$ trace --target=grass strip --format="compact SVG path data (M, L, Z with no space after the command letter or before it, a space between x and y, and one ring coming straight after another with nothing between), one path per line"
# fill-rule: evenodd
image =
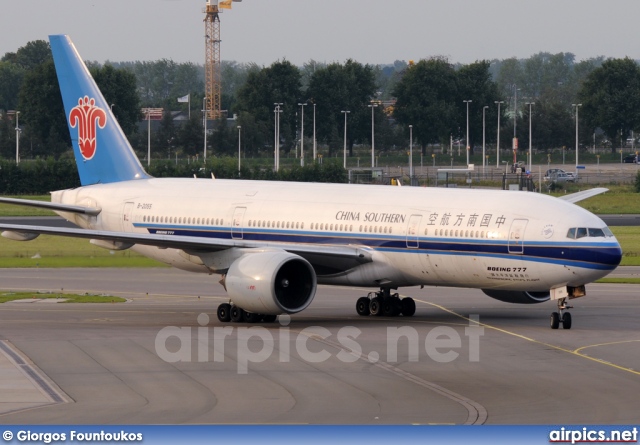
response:
M128 301L120 297L101 295L92 295L86 294L82 295L76 294L48 293L26 292L13 293L9 292L0 292L0 303L5 303L11 301L30 299L65 299L59 303L120 303Z

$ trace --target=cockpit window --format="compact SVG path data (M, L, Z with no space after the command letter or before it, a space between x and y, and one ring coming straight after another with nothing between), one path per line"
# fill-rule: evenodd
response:
M579 239L585 237L610 237L614 236L610 229L606 226L603 228L570 228L567 233L567 237L571 239Z

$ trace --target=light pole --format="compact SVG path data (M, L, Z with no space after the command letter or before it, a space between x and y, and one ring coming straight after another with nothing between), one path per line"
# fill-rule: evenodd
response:
M578 119L579 111L579 107L583 106L581 105L583 104L572 104L573 107L575 107L575 123L576 121L575 127L576 135L575 140L576 138L576 144L575 148L576 152L576 175L577 173L577 169L579 164L578 160L579 150L579 133L578 135L579 123Z
M410 136L410 152L409 163L409 167L410 185L414 185L412 180L413 176L413 165L412 161L413 157L413 145L412 130L413 126L409 124Z
M517 93L518 89L516 84L513 85L514 89L514 139L516 139L517 135L516 136L517 120Z
M151 132L150 121L151 110L149 107L147 110L148 131L148 154L147 156L148 166L150 166L151 150L151 135L150 130ZM205 148L206 146L206 122L205 124Z
M203 100L203 110L204 132L204 139L203 156L205 164L206 164L207 144L207 129L208 111L206 107L206 94Z
M525 105L529 105L529 164L528 169L530 173L532 170L532 106L536 104L533 102L527 102L529 103L525 103Z
M317 151L316 130L316 104L314 101L313 106L313 158L314 162L316 161L317 157Z
M274 154L275 172L279 171L279 158L280 126L280 113L282 113L281 107L284 103L274 103L275 107L274 111L275 115L275 140L274 144L275 150Z
M513 161L514 165L516 164L517 160L517 152L518 146L516 130L517 126L517 117L518 113L517 108L517 91L519 90L516 85L515 83L514 85L514 134L512 144L513 154L514 158Z
M485 172L485 167L486 161L485 157L486 141L486 110L490 107L486 106L483 106L483 151L482 155L483 163L483 176Z
M298 104L301 108L301 132L300 143L301 149L300 162L300 166L303 167L304 165L304 147L303 143L304 139L304 107L307 106L307 103L298 103Z
M494 103L498 105L498 109L497 130L497 162L496 167L498 168L501 166L499 165L500 159L499 155L500 145L500 115L501 117L500 110L500 106L505 102L503 101L494 101Z
M351 112L349 111L341 111L342 114L344 114L344 143L343 156L344 160L343 163L344 169L346 169L347 149L347 115Z
M19 117L20 111L16 111L15 113L16 119L16 129L15 127L16 135L16 164L19 164L20 160L19 153L19 144L20 134L19 121Z
M374 147L375 147L374 138L374 109L378 107L378 104L373 103L367 106L371 108L372 114L372 124L371 145L371 157L372 155L371 164L372 170L375 166Z
M238 174L240 178L241 166L241 126L237 126L238 132Z
M466 103L466 119L467 117L466 124L466 158L467 168L469 165L469 154L470 150L469 139L469 103L473 102L471 100L463 100L464 103Z

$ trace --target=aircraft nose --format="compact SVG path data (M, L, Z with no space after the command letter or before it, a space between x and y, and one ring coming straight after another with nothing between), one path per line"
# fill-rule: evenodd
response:
M616 243L617 247L616 252L614 255L614 261L616 265L616 267L619 265L622 259L623 253L622 249L619 243L617 241Z
M599 258L599 262L603 264L611 267L611 270L615 269L620 263L622 259L623 253L622 249L617 239L614 244L612 243L611 247L605 249L600 252Z

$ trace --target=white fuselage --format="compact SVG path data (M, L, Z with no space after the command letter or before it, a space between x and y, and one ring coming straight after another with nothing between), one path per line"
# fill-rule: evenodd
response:
M604 221L571 203L537 193L385 186L195 179L149 179L83 187L53 193L52 202L102 208L98 217L61 213L66 218L81 227L102 230L276 242L285 245L338 245L361 246L371 251L373 260L346 271L332 270L329 264L317 269L318 283L375 287L388 286L434 285L529 291L547 291L553 287L582 285L604 276L617 266L615 257L620 247L613 236L571 239L566 236L570 228L606 228ZM137 245L132 248L147 256L182 269L208 273L222 273L203 264L193 252Z

